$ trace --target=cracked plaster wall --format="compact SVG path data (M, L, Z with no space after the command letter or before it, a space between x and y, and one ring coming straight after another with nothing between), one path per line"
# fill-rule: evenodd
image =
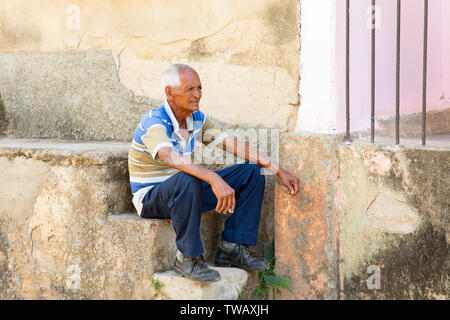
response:
M293 293L284 290L276 296L281 299L448 299L450 286L449 243L449 174L448 150L428 147L418 148L364 144L344 144L340 136L310 135L300 135L288 133L281 136L281 164L300 178L303 189L296 197L291 198L280 185L275 185L275 237L277 260L277 274L289 277L294 280ZM374 265L380 270L380 287L376 289L368 287L367 281L374 272L369 272Z
M128 143L112 142L58 142L46 140L37 141L12 139L4 139L0 148L0 165L2 176L0 187L0 299L152 299L151 276L153 272L169 270L173 264L176 248L173 228L169 220L141 219L136 215L129 196L127 161ZM207 261L211 264L223 229L225 216L210 212L203 214L200 231ZM258 241L255 250L260 254L273 238L273 177L267 177ZM244 291L252 295L258 284L258 273L253 273L249 278Z
M283 130L294 127L298 101L298 63L299 45L296 0L283 1L267 0L234 1L203 0L193 3L182 1L121 1L103 0L94 2L83 0L65 0L56 2L48 0L23 0L13 1L1 0L0 21L0 51L15 52L29 51L34 52L57 52L63 54L69 52L109 49L114 58L120 81L137 95L144 95L156 100L164 99L160 83L161 72L169 65L176 62L188 63L199 71L203 83L204 93L201 107L206 112L228 123L235 124L245 123L252 126L261 125L270 127L278 125ZM78 15L71 6L77 6L80 10ZM74 23L79 16L79 28Z

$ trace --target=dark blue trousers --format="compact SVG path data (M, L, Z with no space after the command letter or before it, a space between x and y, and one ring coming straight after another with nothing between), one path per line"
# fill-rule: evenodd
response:
M143 207L141 215L144 218L153 218L172 219L172 224L176 234L176 246L186 257L195 257L203 254L203 248L200 236L200 225L202 212L214 210L217 204L217 198L213 192L210 184L186 173L179 172L150 190L143 198ZM252 246L256 245L263 196L265 185L265 178L260 167L256 164L245 163L232 166L222 170L216 171L235 191L236 204L234 213L226 219L222 236L222 240L235 243L239 243Z

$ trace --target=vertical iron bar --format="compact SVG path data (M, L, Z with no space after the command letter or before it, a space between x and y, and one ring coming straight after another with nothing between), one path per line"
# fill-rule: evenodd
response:
M350 53L350 44L349 46L350 40L350 28L349 24L350 20L350 14L349 9L350 11L350 5L349 0L346 0L346 130L345 141L350 141L350 110L349 87L349 67L350 63L349 59Z
M375 40L375 36L376 12L375 8L376 4L376 0L372 0L372 31L371 29L372 35L371 33L372 38L371 55L371 143L374 143L375 131L375 44L376 46Z
M428 44L428 0L424 0L424 25L423 60L423 80L422 103L422 145L426 145L426 112L427 90L427 66Z
M401 22L401 0L397 0L397 38L396 61L396 105L395 128L395 134L396 144L399 144L399 135L400 113L400 58L400 54Z

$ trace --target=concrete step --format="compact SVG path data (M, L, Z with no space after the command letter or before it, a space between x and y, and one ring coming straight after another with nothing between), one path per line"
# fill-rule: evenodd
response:
M226 268L210 266L210 268L219 272L222 278L219 281L207 283L200 283L180 276L173 271L155 273L152 278L157 285L153 286L154 297L159 300L236 300L246 285L249 277L248 273L242 269L234 268Z
M129 143L117 142L75 141L2 138L0 142L0 249L0 299L154 299L151 289L151 278L154 273L170 270L173 266L176 251L175 234L170 220L144 219L137 215L131 201L127 161ZM225 217L211 212L203 214L200 231L207 261L212 262L223 228Z
M148 270L167 270L169 271L156 272L150 276L151 283L149 293L152 299L163 300L236 300L247 283L249 277L248 273L242 269L234 268L225 268L215 267L208 263L211 268L218 271L221 275L221 280L211 283L199 283L177 275L172 269L174 265L176 249L175 242L175 234L170 220L164 219L143 219L133 213L126 213L122 214L115 214L108 217L109 223L114 230L130 230L130 232L141 230L140 234L152 235L146 238L146 247L152 249L148 252L144 252L144 248L137 248L137 253L129 253L134 259L136 254L142 257L140 259L146 259L139 264L146 265ZM153 281L157 281L163 287L157 288L152 285ZM135 270L138 273L143 271ZM147 277L150 273L146 272Z
M175 255L175 236L170 220L141 219L135 212L131 202L131 194L128 181L127 161L128 143L110 142L91 142L20 139L0 139L0 170L2 177L0 188L0 269L3 275L0 284L0 299L151 299L150 278L154 272L168 270ZM115 215L124 212L128 214Z
M46 198L46 205L62 203L67 207L75 207L82 212L89 211L91 215L101 216L112 213L132 212L133 208L130 199L131 194L129 184L127 158L129 143L117 142L91 142L35 139L5 139L0 139L0 165L4 179L0 187L4 198L11 202L20 194L33 206L34 201L38 201L42 197ZM30 205L25 210L30 214Z

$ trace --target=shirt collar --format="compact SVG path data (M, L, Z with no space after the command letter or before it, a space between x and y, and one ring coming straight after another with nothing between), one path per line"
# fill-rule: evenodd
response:
M166 98L164 105L164 107L172 123L174 130L174 132L178 132L179 130L179 125L177 120L174 115L170 106ZM186 123L186 130L190 132L194 130L193 125L193 120L192 115L190 115L185 119Z

